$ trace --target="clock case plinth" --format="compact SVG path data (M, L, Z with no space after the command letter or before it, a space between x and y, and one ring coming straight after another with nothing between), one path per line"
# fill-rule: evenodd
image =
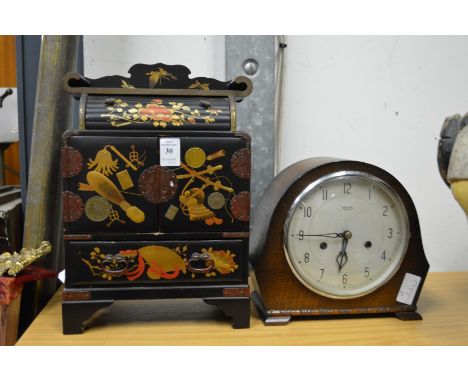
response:
M417 212L410 196L401 183L390 174L378 167L362 162L344 160L332 158L311 158L293 164L278 175L265 191L255 211L250 250L250 258L253 266L251 278L254 289L252 299L264 323L274 325L285 324L293 317L362 316L391 314L403 320L422 319L416 306L429 266L423 249ZM410 234L409 244L400 267L391 279L374 291L364 296L348 299L335 299L322 296L310 290L300 283L292 272L285 255L283 237L283 228L289 209L299 194L312 182L328 174L340 171L360 171L368 173L386 182L400 197L408 215ZM406 273L420 276L421 280L411 305L405 304L395 301Z

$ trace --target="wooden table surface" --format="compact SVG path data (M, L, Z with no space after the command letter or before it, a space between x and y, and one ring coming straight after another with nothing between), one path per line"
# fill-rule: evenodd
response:
M446 273L429 273L419 301L418 310L425 318L421 321L401 321L393 317L349 318L318 320L293 320L286 326L264 326L252 306L251 329L232 329L230 320L215 308L197 300L120 301L98 313L82 335L62 335L60 291L55 295L18 342L18 345L468 345L468 272Z

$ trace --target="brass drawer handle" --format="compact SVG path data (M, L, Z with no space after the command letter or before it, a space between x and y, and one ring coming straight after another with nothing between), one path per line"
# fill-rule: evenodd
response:
M189 259L187 266L189 270L195 273L207 273L211 271L214 267L214 263L209 254L207 253L198 253L196 252L191 255L190 261ZM204 267L197 267L196 264L200 262L204 262Z
M127 260L122 256L118 254L116 255L108 254L102 262L101 265L103 272L114 277L119 277L123 275L127 272L129 268L129 264Z

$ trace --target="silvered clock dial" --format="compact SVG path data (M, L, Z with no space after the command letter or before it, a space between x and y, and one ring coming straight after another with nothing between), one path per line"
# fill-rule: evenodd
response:
M403 260L410 236L408 218L405 208L396 192L380 179L365 172L349 171L339 171L320 178L308 185L291 206L284 227L284 242L286 258L294 274L303 285L319 294L336 298L351 298L368 294L389 280L394 274Z

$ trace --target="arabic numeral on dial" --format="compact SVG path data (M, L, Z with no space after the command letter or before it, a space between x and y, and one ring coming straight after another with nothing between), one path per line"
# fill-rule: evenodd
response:
M388 210L388 206L386 205L385 205L381 208L383 209L382 216L388 216L387 214Z
M343 273L342 280L343 285L346 285L348 282L348 276L346 273L344 275Z
M365 278L369 278L370 274L370 272L369 267L365 267L364 272L364 276Z
M393 236L393 228L388 228L388 233L387 238L391 239Z
M307 207L303 209L304 213L304 217L311 217L312 215L312 209L311 207Z
M372 190L375 189L375 186L371 186L373 187L369 188L369 200L371 200Z
M310 259L310 255L309 253L305 253L304 256L304 261L305 263L309 263Z
M320 269L321 273L320 278L321 280L323 278L324 270L326 269L322 268Z
M386 259L386 251L383 251L382 256L381 254L381 259L385 261Z
M299 235L299 240L304 240L304 232L303 230L299 230L298 237Z
M344 194L351 194L351 183L345 183L343 184L344 188Z

